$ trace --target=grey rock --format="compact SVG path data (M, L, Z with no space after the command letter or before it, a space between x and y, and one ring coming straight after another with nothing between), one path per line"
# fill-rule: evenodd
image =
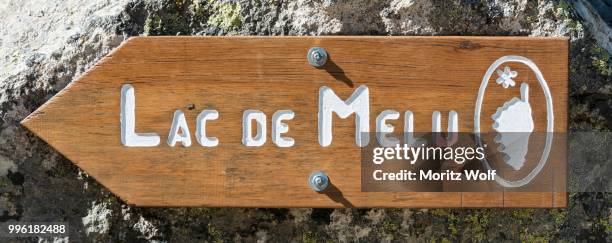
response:
M585 1L587 0L577 0L574 4L577 14L583 19L593 35L600 45L608 51L606 52L612 53L612 2L603 0Z
M607 72L612 65L610 58L610 32L585 1L471 0L363 0L349 1L327 0L310 1L256 0L196 0L103 0L79 1L10 0L0 2L0 16L3 26L0 30L0 153L0 196L1 221L27 222L64 220L70 223L70 241L174 241L322 241L327 240L345 242L361 241L442 240L458 241L547 240L567 239L571 240L610 241L610 193L572 193L568 209L476 210L414 209L289 209L165 208L139 208L126 205L53 149L20 126L19 122L130 36L145 35L480 35L567 36L571 38L570 61L570 126L572 130L609 131L612 126L612 74ZM584 165L585 174L592 174L603 168ZM63 238L38 239L44 242L67 240Z

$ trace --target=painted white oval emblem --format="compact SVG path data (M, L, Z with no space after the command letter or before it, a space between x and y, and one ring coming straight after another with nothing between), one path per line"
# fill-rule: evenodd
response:
M503 187L520 187L525 185L532 181L540 172L546 163L549 155L552 144L554 125L554 118L552 98L548 85L540 70L534 62L527 58L522 56L509 55L501 57L491 64L483 78L479 90L476 103L474 117L474 131L479 146L482 146L480 135L480 117L482 104L485 92L492 74L496 71L498 67L505 63L514 62L525 64L534 72L545 95L547 108L547 129L546 144L539 162L533 170L526 176L519 180L513 181L509 181L496 174L495 181ZM500 132L520 129L524 130L528 128L529 123L522 124L520 127L506 125L509 123L501 124L504 116L500 111L499 118L499 123L496 121L497 129L494 124L493 128ZM529 104L526 99L522 101L516 102L516 106L509 103L507 108L511 109L521 110L520 114L514 114L525 117L524 112L527 108L518 109L515 107L521 106L525 107ZM498 80L497 83L508 84L503 87L505 88L514 84L508 81L512 76L509 69L508 74L504 76L507 79ZM487 170L493 170L485 157L482 161ZM527 91L528 87L522 88L522 93ZM499 129L503 125L505 129Z

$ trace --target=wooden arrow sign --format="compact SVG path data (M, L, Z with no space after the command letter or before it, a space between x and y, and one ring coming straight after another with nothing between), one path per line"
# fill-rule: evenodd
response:
M567 128L568 40L564 38L478 37L135 37L127 41L24 120L22 124L128 203L141 206L302 207L565 207L567 194L559 192L367 192L362 190L360 169L360 132L376 132L378 115L390 109L401 111L401 118L389 122L399 130L404 127L404 111L411 110L414 131L432 131L432 114L439 110L443 117L454 110L459 131L472 132L478 124L481 132L490 131L497 105L525 93L521 83L529 84L529 101L533 115L533 131L565 132ZM316 192L308 183L309 176L318 170L326 173L332 185L323 192ZM310 65L307 55L312 47L323 47L327 56L310 55ZM565 161L565 153L550 154L550 159ZM481 113L480 123L474 124L475 109ZM502 122L509 117L498 114L496 122ZM517 107L528 100L524 98L513 103ZM543 77L546 81L547 89L540 89ZM321 59L323 63L318 69L315 64Z

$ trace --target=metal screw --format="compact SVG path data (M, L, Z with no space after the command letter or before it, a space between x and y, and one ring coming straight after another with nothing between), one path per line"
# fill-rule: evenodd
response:
M326 189L329 185L329 179L327 175L323 172L319 171L319 172L312 173L309 178L309 184L312 189L317 192L321 192Z
M324 66L328 58L328 55L324 48L318 47L312 47L308 52L307 58L310 65L311 65L318 68Z

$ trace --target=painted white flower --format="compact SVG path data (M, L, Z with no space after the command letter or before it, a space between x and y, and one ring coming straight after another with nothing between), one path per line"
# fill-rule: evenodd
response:
M513 71L509 68L511 67L506 66L503 71L499 70L496 70L498 77L496 81L497 84L501 84L504 88L515 86L515 81L511 78L515 78L518 74L517 71Z

